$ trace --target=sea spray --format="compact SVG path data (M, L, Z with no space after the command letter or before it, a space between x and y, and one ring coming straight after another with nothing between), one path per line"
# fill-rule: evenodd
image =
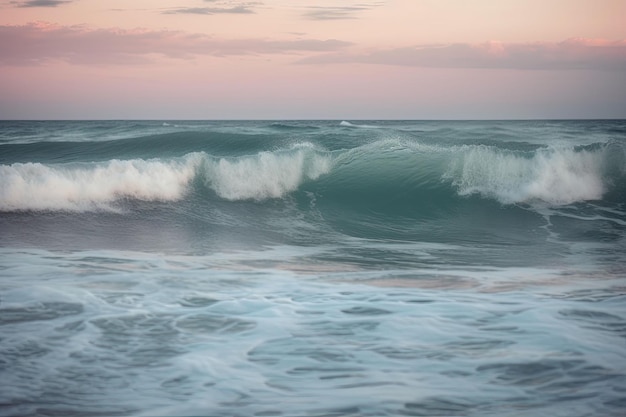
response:
M153 201L178 201L185 195L189 183L194 176L199 161L198 156L192 154L182 159L165 161L157 160L113 160L103 163L89 163L46 165L39 163L20 163L0 166L0 210L6 211L21 210L52 210L75 211L105 210L114 209L111 204L118 200L126 198Z
M318 151L310 144L299 144L289 149L270 152L261 152L255 155L232 158L210 158L206 160L206 183L211 188L221 197L228 200L264 200L270 198L280 198L297 189L304 181L316 179L330 171L332 163L330 155Z
M485 146L461 147L449 171L446 175L458 189L460 195L479 194L488 198L493 198L504 204L538 202L550 205L563 205L581 201L601 199L607 188L603 176L605 157L603 150L592 151L550 147L538 149L532 153L504 151Z

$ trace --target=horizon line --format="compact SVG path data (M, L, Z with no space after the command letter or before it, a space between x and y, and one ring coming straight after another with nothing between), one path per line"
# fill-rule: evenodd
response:
M166 122L169 121L241 121L336 121L340 122L359 121L447 121L451 122L458 121L592 121L615 120L626 120L626 115L622 117L602 117L568 118L564 117L548 118L431 118L420 119L404 118L191 118L187 119L183 118L73 118L5 118L0 118L0 122L52 122L57 121L61 122L78 121L162 121Z

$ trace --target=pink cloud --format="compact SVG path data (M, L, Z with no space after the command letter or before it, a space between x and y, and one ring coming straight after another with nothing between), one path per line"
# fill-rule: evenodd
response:
M188 59L201 55L223 56L257 54L280 54L336 51L351 44L334 39L324 40L308 39L286 40L254 39L224 39L214 38L207 35L165 30L158 31L139 29L130 30L110 28L96 29L84 26L65 26L43 22L36 22L23 25L8 25L0 26L0 65L36 65L52 60L57 60L77 64L133 64L151 62L151 55L157 55L180 59Z
M595 69L626 70L626 40L612 41L597 39L572 38L558 43L543 42L527 43L512 43L490 42L479 44L460 43L437 45L423 45L375 51L361 54L350 53L341 51L302 59L298 63L307 64L357 63L439 68L499 68L540 70L545 69Z
M71 3L71 1L57 0L27 0L29 1L17 2L11 2L12 4L16 4L16 7L23 8L46 7L56 7L60 6L64 4Z
M358 13L370 10L385 4L382 2L366 3L362 2L350 5L332 6L310 6L306 7L307 11L303 15L303 17L313 20L332 20L353 19L357 18Z

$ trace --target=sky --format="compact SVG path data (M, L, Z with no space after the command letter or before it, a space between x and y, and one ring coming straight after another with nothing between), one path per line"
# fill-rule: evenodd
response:
M626 118L626 0L252 0L0 0L0 119L432 119L491 119Z

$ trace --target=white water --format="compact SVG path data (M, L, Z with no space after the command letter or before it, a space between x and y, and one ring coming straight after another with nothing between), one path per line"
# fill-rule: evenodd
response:
M221 197L228 200L262 200L282 197L295 190L305 181L314 180L331 170L332 161L329 155L325 155L316 151L312 145L302 144L285 151L269 152L261 152L257 155L234 158L222 158L218 160L208 160L206 168L206 183Z
M113 160L103 163L95 163L55 165L45 165L38 163L20 163L0 166L0 211L39 210L87 211L98 210L116 210L112 205L116 200L127 198L155 201L173 201L181 199L184 195L190 182L194 178L199 160L197 154L192 154L180 160L163 161L159 160Z
M564 279L559 271L522 270L472 271L476 285L468 286L465 279L452 279L450 273L432 277L400 271L341 271L329 265L297 265L302 253L277 250L238 254L226 263L219 254L213 257L176 256L110 251L96 251L65 253L3 250L0 262L4 276L0 286L0 358L2 382L0 416L98 414L141 416L158 415L332 416L459 415L470 416L617 415L620 393L610 388L624 386L626 355L619 329L625 327L624 297L610 287L624 281L614 277L589 283L584 277ZM274 259L264 268L245 268L245 259Z
M234 158L214 158L202 153L191 153L182 158L163 160L113 160L101 163L45 165L40 163L18 163L0 166L0 211L38 211L55 210L79 212L104 210L117 211L116 202L127 198L148 201L176 201L182 199L189 190L191 181L200 173L206 184L221 197L228 200L262 200L282 197L295 190L305 181L314 180L330 171L332 163L330 155L318 152L309 144L303 144L287 149Z
M498 151L486 146L466 147L462 155L447 175L453 179L453 184L458 187L460 195L480 194L497 200L504 204L542 202L551 205L564 205L584 201L601 199L607 189L603 176L605 156L603 151L576 151L570 148L547 148L536 151L531 157Z
M420 176L430 176L429 170L444 170L440 175L455 186L459 195L479 194L504 204L533 203L556 206L601 199L615 181L624 181L623 161L615 157L610 147L593 150L576 150L571 147L540 148L531 154L504 150L486 146L455 146L447 148L394 139L385 139L362 145L333 155L307 142L282 149L235 157L215 157L202 152L190 153L181 158L141 160L112 160L100 163L61 164L21 163L0 166L0 211L36 211L55 210L70 211L119 210L117 202L124 199L151 201L176 201L185 197L193 180L198 176L221 198L233 201L281 198L296 190L306 181L313 181L326 174L350 176L367 186L368 176L377 169L397 175L384 179L389 181L409 175L408 170L419 172ZM415 166L397 165L400 154L406 164L412 153L416 158ZM438 158L447 161L447 167L432 165L431 161ZM343 169L332 172L339 165Z

